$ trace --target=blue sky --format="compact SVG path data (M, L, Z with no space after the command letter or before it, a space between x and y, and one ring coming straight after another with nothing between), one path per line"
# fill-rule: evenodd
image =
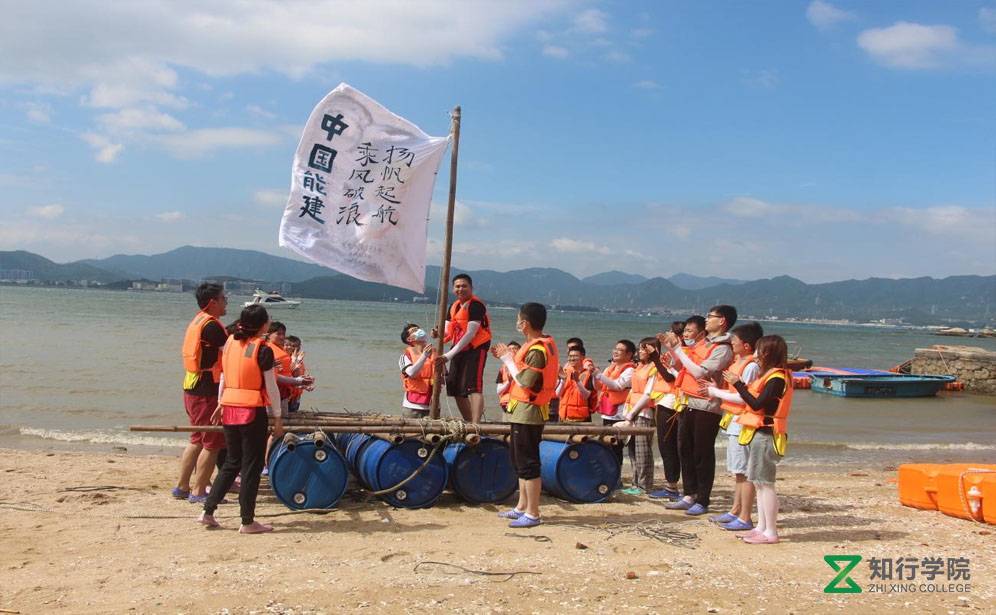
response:
M855 278L996 274L996 4L923 2L288 2L216 0L204 2L41 2L0 4L0 249L28 249L61 261L123 253L157 253L185 244L249 248L289 256L276 242L296 141L314 104L343 80L435 135L447 134L449 108L460 103L463 115L454 265L468 269L555 266L580 276L616 269L652 276L679 272L749 278L788 274L810 282ZM430 233L430 262L438 262L448 164L439 176Z

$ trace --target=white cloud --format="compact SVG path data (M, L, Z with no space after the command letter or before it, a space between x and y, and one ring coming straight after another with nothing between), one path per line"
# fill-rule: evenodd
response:
M545 45L542 50L543 55L554 58L564 59L570 56L569 51L563 47L555 45Z
M632 59L630 55L622 51L618 50L611 50L605 55L605 59L611 62L622 63L628 62Z
M963 241L967 240L985 245L993 246L996 239L996 208L979 210L955 205L943 205L924 208L915 208L898 207L888 210L881 216L883 220L896 222L919 229L929 234L946 238L956 237Z
M39 124L48 124L51 120L51 108L49 105L37 103L29 103L25 106L26 110L26 116L29 121Z
M921 69L936 68L946 63L950 55L959 49L958 34L956 28L946 25L925 25L907 22L898 22L890 27L869 29L860 33L857 39L858 45L877 62L890 67L908 69Z
M983 7L979 9L978 17L981 27L987 32L996 34L996 8Z
M28 213L33 216L51 220L59 217L64 213L65 209L63 205L59 204L50 204L48 205L38 206L29 208Z
M810 23L816 27L823 30L828 29L842 22L855 19L856 17L854 13L839 8L829 3L818 0L813 0L806 9L806 16Z
M765 89L774 89L781 82L777 71L773 69L763 69L759 70L741 70L741 79L744 84L753 87Z
M755 198L743 196L738 196L726 203L723 208L726 212L734 216L748 218L754 218L763 217L784 212L784 206L772 204Z
M639 89L650 90L659 90L664 88L660 84L655 81L651 80L642 80L635 83L634 86Z
M185 219L186 217L184 213L179 211L169 211L156 214L155 218L163 222L176 222Z
M184 124L174 117L166 113L161 112L153 108L146 109L136 108L126 108L112 113L103 114L97 117L98 122L109 132L118 133L125 133L137 131L169 132L184 130Z
M286 190L264 189L253 192L253 200L256 204L268 207L278 207L282 208L287 205L289 192Z
M197 158L221 149L238 148L250 148L254 149L268 147L281 143L284 139L282 134L268 131L245 128L230 127L228 128L213 128L193 130L154 137L153 141L163 147L175 157L184 159Z
M576 16L573 21L574 29L580 32L592 34L605 32L608 28L607 22L608 18L607 14L597 9L587 9Z
M259 118L266 119L273 119L277 117L276 114L269 111L265 109L258 105L251 104L246 107L246 110L249 114Z
M81 138L89 144L95 151L95 159L100 162L105 163L109 163L114 162L123 149L123 144L114 142L105 135L89 132L81 134Z
M551 245L555 251L563 253L576 254L583 254L594 253L602 255L608 255L613 252L606 246L597 244L590 241L584 241L563 237L552 239Z

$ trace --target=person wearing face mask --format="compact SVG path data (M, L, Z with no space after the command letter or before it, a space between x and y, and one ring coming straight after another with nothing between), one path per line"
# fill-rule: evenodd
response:
M408 418L426 418L429 412L434 370L434 364L429 359L433 350L427 332L415 323L408 323L402 328L401 339L407 345L399 360L400 377L404 390L402 405L402 415Z
M711 385L722 388L723 373L733 362L734 357L728 332L737 320L737 309L728 305L717 305L710 309L706 318L686 321L684 339L698 340L692 346L683 348L676 335L670 333L665 336L676 364L682 366L674 385L685 398L687 406L679 421L679 450L684 498L665 506L670 509L684 510L687 515L698 516L708 512L715 475L715 442L723 412L720 399L703 394L704 387Z

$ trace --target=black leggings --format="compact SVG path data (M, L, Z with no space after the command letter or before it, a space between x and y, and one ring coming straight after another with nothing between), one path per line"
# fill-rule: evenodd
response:
M619 436L617 437L618 443L609 447L613 452L619 464L621 470L623 466L624 451L627 445L623 443L624 437ZM621 421L620 420L610 419L603 416L602 419L602 426L610 427Z
M666 482L670 484L677 484L681 474L681 468L678 444L679 416L674 410L662 405L657 405L656 430L658 447L662 460Z
M695 495L695 501L705 507L709 506L715 475L715 441L719 430L720 414L687 408L680 414L679 425L679 445L681 472L684 495Z
M233 483L237 475L241 472L242 479L239 496L241 520L243 525L249 525L253 523L261 472L264 466L266 445L268 437L268 422L266 408L258 408L252 422L245 425L223 426L227 450L225 463L215 480L204 506L205 513L213 514L219 503Z

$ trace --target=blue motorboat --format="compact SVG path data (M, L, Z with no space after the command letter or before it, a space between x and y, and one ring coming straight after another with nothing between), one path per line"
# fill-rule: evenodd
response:
M884 398L926 397L933 396L948 384L955 381L955 376L939 375L870 374L824 374L811 374L811 390L843 397Z

